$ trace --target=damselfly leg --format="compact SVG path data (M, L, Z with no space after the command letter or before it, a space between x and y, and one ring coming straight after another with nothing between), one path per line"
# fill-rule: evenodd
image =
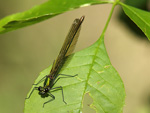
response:
M43 105L43 108L45 104L46 104L52 101L55 100L55 96L53 94L50 93L51 92L51 90L57 91L57 90L61 90L62 91L62 99L63 99L63 101L65 104L67 104L64 99L63 87L62 86L54 87L54 88L52 88L49 90L50 91L48 94L53 98L45 102ZM52 91L53 92L53 91Z
M28 97L24 99L29 99L33 92L33 91L38 89L38 87L34 87Z
M74 75L70 75L60 74L58 75L65 76L67 77L58 77L58 79L55 79L57 80L53 83L55 84L59 79L64 78L68 78L77 76L79 74Z
M49 89L49 91L53 90L61 90L62 91L62 95L63 101L66 105L67 104L64 99L63 88L62 86L58 86L60 87L56 87ZM68 78L77 76L79 74L73 75L72 75L58 74L61 76L66 76L64 77L60 77L55 81L53 85L57 83L56 82L62 78ZM29 99L32 94L34 90L38 90L39 87L34 87L28 97L24 99ZM45 80L46 77L49 77L47 75L45 76L40 80L39 79L38 83L32 85L37 85L44 80ZM55 98L54 94L52 97L52 94L50 92L47 94L51 94L50 95L53 99L50 100L44 103L43 105L55 99Z
M38 82L38 83L32 85L37 85L41 82L45 80L46 77L49 77L47 75L45 76L39 81Z

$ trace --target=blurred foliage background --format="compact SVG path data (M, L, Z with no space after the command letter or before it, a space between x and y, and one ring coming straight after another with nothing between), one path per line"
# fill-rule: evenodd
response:
M23 111L25 98L39 72L48 67L53 61L56 57L60 49L70 27L74 19L85 15L86 17L84 22L82 28L76 49L75 51L78 51L91 45L100 37L108 16L111 9L111 4L104 4L100 5L96 5L88 7L77 9L57 16L37 24L14 31L3 34L0 35L0 113L22 113ZM124 113L150 113L150 71L149 67L150 63L150 43L147 38L143 35L139 35L140 31L136 31L137 28L131 27L126 20L129 19L120 15L122 15L120 6L117 6L111 20L105 36L105 43L108 54L113 65L119 73L124 83L126 91L126 104L124 108ZM11 14L24 11L34 6L42 3L47 0L32 0L34 1L26 0L21 1L17 0L10 1L6 0L0 0L0 18L4 17ZM137 2L139 0L132 0L133 3L127 1L127 3L133 6L141 8L143 4L145 10L150 10L150 0L142 0L142 2ZM87 110L91 113L94 111ZM137 5L133 4L135 3L139 4Z

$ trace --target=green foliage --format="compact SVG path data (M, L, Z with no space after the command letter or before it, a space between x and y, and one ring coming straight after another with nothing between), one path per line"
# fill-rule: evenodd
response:
M25 107L25 113L46 113L51 110L51 113L78 113L82 111L83 103L83 99L86 93L90 95L93 100L93 102L90 106L98 112L96 113L121 113L124 102L125 95L124 86L121 79L119 75L110 62L105 48L104 43L103 37L101 37L96 43L89 47L83 50L72 55L67 58L67 60L60 73L73 75L78 74L78 76L72 78L68 78L60 79L56 84L54 87L61 86L63 86L64 90L65 100L67 103L67 105L63 103L61 93L61 91L56 91L51 93L57 96L55 100L51 102L46 104L44 108L43 107L43 103L51 98L50 96L46 98L41 98L37 90L32 94L30 99L26 100ZM36 83L42 78L49 73L51 67L50 67L41 72L39 76L35 82ZM43 83L39 84L43 86Z
M127 16L141 29L145 34L150 41L150 12L147 12L133 7L126 5L122 3L121 4L123 7L123 9Z
M125 99L125 91L123 83L118 73L111 64L105 48L104 41L104 36L113 11L115 6L119 4L123 7L123 9L126 14L132 21L136 23L149 39L150 39L150 33L149 31L150 27L150 23L149 19L150 17L150 13L145 11L140 10L122 3L118 0L115 1L111 0L50 0L42 5L36 6L29 10L24 12L8 16L0 20L0 33L4 33L10 31L23 27L37 23L62 13L73 10L73 9L87 6L97 4L108 3L112 3L113 6L106 24L102 34L98 41L89 47L81 51L71 55L67 58L66 62L60 72L62 74L73 75L78 74L78 76L71 78L61 79L56 83L54 87L63 86L65 99L67 105L63 103L61 93L61 91L52 92L52 94L56 96L55 100L51 102L46 104L43 109L43 103L50 99L50 96L43 98L39 95L36 89L31 96L31 98L25 101L25 106L24 113L49 113L47 112L55 113L77 113L82 112L83 100L86 93L91 97L93 101L90 107L98 113L122 113L123 108ZM34 83L36 83L44 76L49 74L51 67L50 67L41 72L39 76ZM43 86L43 83L38 84ZM34 86L30 89L32 90Z
M31 9L21 13L19 13L12 15L6 17L1 20L0 21L0 33L4 33L10 31L23 27L31 25L45 20L53 17L54 16L58 15L67 11L70 11L76 8L88 6L94 4L99 4L107 2L105 1L109 2L109 0L79 0L81 1L75 0L49 0L49 1L40 5L36 6Z

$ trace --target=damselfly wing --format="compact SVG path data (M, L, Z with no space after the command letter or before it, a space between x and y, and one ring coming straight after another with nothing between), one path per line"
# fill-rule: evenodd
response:
M58 73L60 70L60 69L64 63L64 58L72 53L75 48L79 35L81 29L81 25L84 19L84 16L83 16L79 19L75 19L66 38L63 45L57 58L54 62L52 66L52 68L49 75L47 76L51 78L51 80L55 80L57 77Z

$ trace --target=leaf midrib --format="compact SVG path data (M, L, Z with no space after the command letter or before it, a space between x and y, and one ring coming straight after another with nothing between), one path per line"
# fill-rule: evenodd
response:
M83 92L82 101L83 103L84 95L85 93L87 88L89 79L90 77L89 76L91 75L93 64L94 66L94 61L95 61L98 50L101 43L101 39L99 39L98 42L98 44L96 48L95 49L95 54L93 55L93 59L89 70L89 74L87 74L87 80L85 82L85 88ZM104 37L99 37L102 38ZM95 43L97 43L96 41ZM82 105L82 104L81 103L81 105ZM81 107L82 109L82 106Z

